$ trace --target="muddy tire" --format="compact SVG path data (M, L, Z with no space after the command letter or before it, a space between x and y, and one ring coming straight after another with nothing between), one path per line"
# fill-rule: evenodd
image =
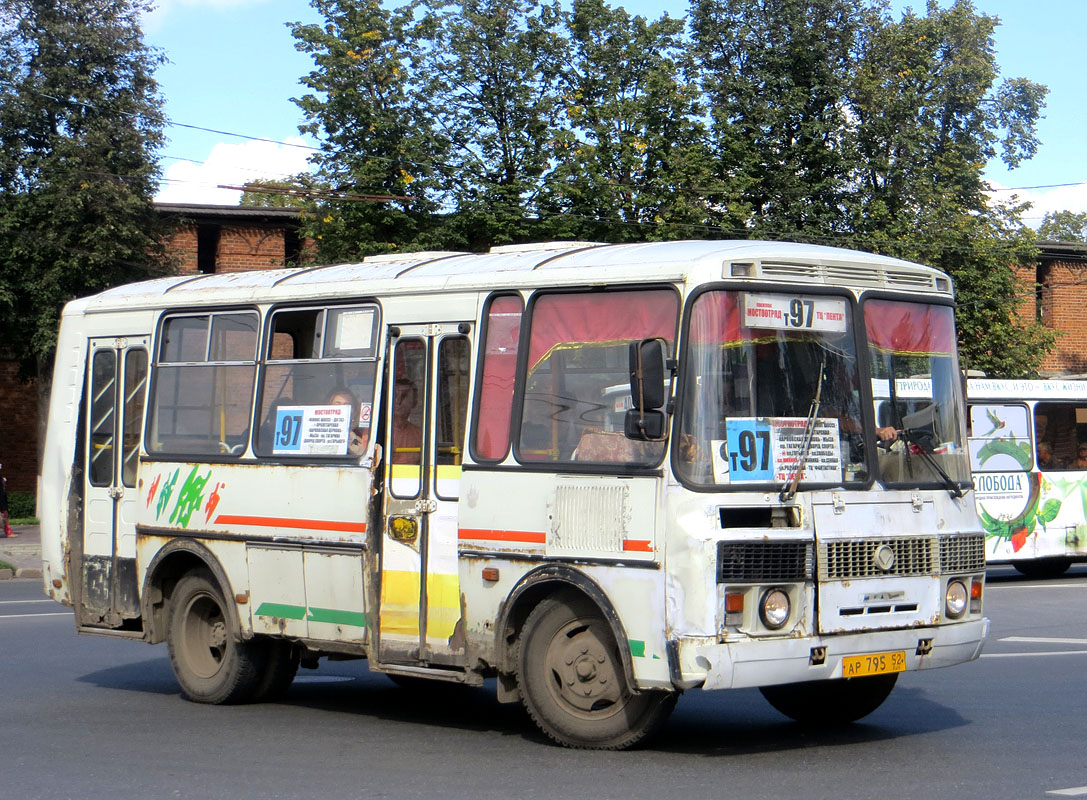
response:
M561 745L574 748L619 750L633 746L654 732L667 718L675 704L676 694L669 692L632 692L627 683L619 651L610 627L596 606L586 599L570 596L545 598L529 615L519 641L517 657L517 678L522 701L530 716L544 733Z
M836 726L856 721L875 711L886 699L896 684L898 673L884 675L797 683L762 687L760 691L773 707L787 716L805 725Z
M171 666L184 695L193 702L217 704L243 703L253 699L264 673L266 654L259 643L237 641L232 620L233 607L226 602L218 584L207 569L188 572L178 583L171 596L167 637Z

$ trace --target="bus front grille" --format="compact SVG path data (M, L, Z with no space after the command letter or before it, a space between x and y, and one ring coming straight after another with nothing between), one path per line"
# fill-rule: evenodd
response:
M818 575L820 581L857 579L887 576L911 576L979 572L985 569L984 534L968 534L933 537L892 537L875 539L826 541L820 542L818 554ZM893 554L893 559L888 557L888 552Z
M985 567L985 539L984 534L944 536L940 538L940 554L941 572L945 574L956 573L981 572Z
M819 581L853 579L888 576L929 575L937 572L939 557L939 548L935 537L890 537L875 539L824 541L820 543L819 562ZM888 548L893 558L887 556Z
M808 580L813 576L813 553L811 543L804 541L776 542L718 542L717 583L739 583L794 582Z

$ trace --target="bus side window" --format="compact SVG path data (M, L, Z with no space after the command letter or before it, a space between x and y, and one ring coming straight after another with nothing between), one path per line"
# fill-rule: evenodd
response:
M645 448L620 447L585 434L623 435L612 429L616 403L624 403L622 387L630 384L629 343L643 339L660 338L669 344L674 340L678 311L678 296L670 288L594 292L540 293L534 299L527 343L528 354L516 456L520 462L585 463L656 463L664 455L664 442ZM586 442L587 450L578 452L581 441Z
M258 317L255 312L238 311L193 315L176 315L163 320L159 345L147 443L148 452L160 454L181 455L191 454L241 456L248 443L256 369Z
M280 308L272 312L257 406L257 430L253 447L258 456L295 457L311 459L344 458L356 459L368 449L376 371L375 334L378 310L372 306L328 307ZM322 417L343 420L336 439L310 440L306 435L309 426Z

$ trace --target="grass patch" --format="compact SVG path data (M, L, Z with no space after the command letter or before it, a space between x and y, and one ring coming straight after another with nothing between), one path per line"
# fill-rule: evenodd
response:
M13 526L20 525L39 525L39 520L35 517L13 518L9 516L9 524Z
M15 567L7 562L0 560L0 570L7 569L11 569L14 573Z

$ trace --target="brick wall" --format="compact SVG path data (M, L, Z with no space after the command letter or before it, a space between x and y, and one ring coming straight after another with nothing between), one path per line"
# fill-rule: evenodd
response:
M217 271L228 272L258 269L270 269L281 268L284 263L285 250L284 231L278 228L274 229L255 227L225 227L221 228L217 258Z
M276 269L284 266L285 248L285 233L283 228L223 225L220 230L215 257L215 272L231 272L258 269ZM198 244L197 229L195 225L187 225L180 228L171 239L168 250L178 263L178 271L182 274L194 274L198 273Z
M1040 271L1041 293L1041 321L1048 327L1061 333L1052 352L1044 361L1041 369L1043 374L1087 373L1087 264L1074 262L1048 261Z
M0 360L0 419L2 423L0 430L0 462L3 466L3 476L7 478L8 491L36 491L38 418L37 411L37 390L35 382L24 383L18 379L18 362Z
M176 262L180 274L194 274L198 272L197 265L197 235L195 226L183 226L176 231L167 246L167 251Z

